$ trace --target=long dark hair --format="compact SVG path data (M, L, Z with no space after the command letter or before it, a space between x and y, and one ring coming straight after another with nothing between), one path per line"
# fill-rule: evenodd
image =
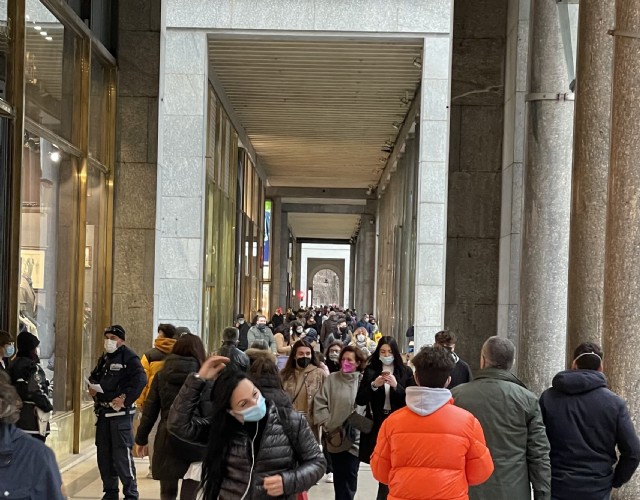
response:
M388 335L383 336L385 337L380 337L376 349L369 359L369 366L374 369L376 373L382 372L382 361L380 361L380 350L385 344L391 347L391 351L393 354L393 369L394 373L401 373L404 369L404 364L402 361L402 354L400 354L400 349L395 339Z
M206 358L206 354L203 343L198 336L191 334L187 334L180 337L175 343L172 350L172 353L180 356L191 357L195 358L198 362L199 366L203 364Z
M284 368L280 372L282 380L284 381L294 376L296 368L296 354L298 349L302 347L310 348L311 352L311 364L317 367L320 366L319 362L312 346L310 343L303 339L297 341L292 347L289 357L286 363Z
M206 499L214 499L218 498L223 480L226 473L226 462L231 438L241 425L228 411L231 405L231 399L233 392L241 381L249 378L242 371L225 369L216 382L212 394L213 409L212 407L211 429L207 451L202 467L202 479L201 488Z

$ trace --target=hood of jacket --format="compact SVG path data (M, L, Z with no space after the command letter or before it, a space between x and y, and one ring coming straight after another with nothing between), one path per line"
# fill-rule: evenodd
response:
M493 379L511 382L524 388L527 386L520 380L511 372L506 370L495 368L486 368L478 371L475 375L475 380L482 379Z
M269 350L250 348L245 351L245 353L249 358L252 363L255 359L263 358L267 358L271 360L275 363L277 363L277 359L275 354Z
M406 404L409 409L420 416L427 416L442 408L445 404L452 403L453 399L450 391L445 388L430 388L428 387L414 386L406 388Z
M162 372L162 376L166 381L172 385L177 385L181 386L186 378L191 373L196 373L199 369L199 364L197 360L190 356L183 356L175 354L171 354L166 358Z
M607 384L606 379L603 373L593 370L569 370L560 372L553 378L552 385L557 390L566 394L582 394L600 388L606 388Z
M154 340L154 347L166 354L168 354L172 352L175 342L176 344L176 339L159 337Z

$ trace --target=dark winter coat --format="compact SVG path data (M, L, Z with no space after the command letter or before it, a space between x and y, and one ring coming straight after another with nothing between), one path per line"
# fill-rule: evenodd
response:
M193 450L191 457L184 453L183 445L168 435L167 426L167 420L170 408L188 375L199 371L199 363L195 358L170 354L166 359L163 369L154 378L147 398L145 402L141 420L136 436L136 444L143 445L148 445L148 437L159 414L161 418L156 435L154 452L151 467L153 478L159 480L181 479L187 471L191 462L199 461L204 458L205 448L198 450Z
M361 433L360 438L359 457L362 462L368 463L376 445L378 433L383 422L389 416L384 414L385 394L384 386L374 391L371 384L381 373L383 369L377 369L372 366L368 366L365 371L356 398L356 404L360 406L366 406L365 416L373 420L373 429L369 434ZM400 371L397 367L393 370L397 381L396 389L390 387L389 396L392 412L405 406L405 388L413 384L413 371L404 365Z
M7 498L19 500L62 500L66 497L61 493L62 481L53 451L41 442L29 436L24 432L13 425L0 424L0 491Z
M251 443L254 434L250 435L246 427L238 422L229 445L226 462L226 468L219 496L219 500L236 500L242 497L247 488L249 478L252 484L246 500L270 500L274 498L295 500L297 493L309 490L324 475L326 463L321 450L305 418L298 412L290 408L276 408L273 402L268 402L265 426L261 436L261 441L255 459L255 466L252 474ZM283 477L284 495L279 497L269 497L263 487L265 477L279 474Z
M553 379L552 386L541 395L540 403L548 437L551 445L552 495L555 500L601 500L614 488L618 488L629 480L640 463L640 443L629 414L625 401L607 388L606 379L601 372L590 370L571 370L558 373ZM616 452L616 445L620 453L619 459Z
M249 359L247 355L241 350L236 346L235 342L224 342L222 346L219 351L219 355L224 356L230 359L231 364L236 365L241 371L246 372L249 367Z
M474 381L457 387L451 391L454 399L454 404L472 413L480 422L496 469L490 478L483 484L469 488L469 500L531 500L531 488L533 491L535 500L546 500L550 499L551 475L549 456L549 444L536 395L529 391L519 379L509 371L493 368L479 370Z
M468 364L463 360L455 353L452 353L456 361L455 367L451 375L451 381L448 387L450 390L454 388L459 385L470 382L473 380L472 372Z
M104 392L96 394L94 398L96 402L96 411L111 413L115 410L101 408L98 403L108 403L122 394L126 395L124 404L127 409L131 407L139 397L147 383L147 378L140 359L137 354L125 345L121 345L114 353L105 353L99 360L89 378L92 383L99 383Z
M246 320L244 323L238 326L239 334L238 348L242 351L246 351L249 347L248 342L248 332L251 326Z
M40 434L37 415L36 411L36 407L45 412L51 412L53 407L48 397L49 383L42 368L36 360L26 356L18 356L11 363L8 370L12 383L15 387L23 403L19 420L16 425L27 433L32 434ZM49 434L49 426L47 423L47 428L45 436Z
M204 381L193 373L188 375L174 400L167 417L167 431L185 441L193 443L208 444L211 423L212 405L209 400L214 381ZM208 406L202 407L204 401L208 402Z

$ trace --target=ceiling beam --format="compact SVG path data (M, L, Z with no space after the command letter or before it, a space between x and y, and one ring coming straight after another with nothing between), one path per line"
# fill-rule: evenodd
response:
M375 193L369 194L367 189L363 188L352 188L294 187L280 187L268 186L266 189L266 198L282 197L297 198L320 198L351 199L356 200L369 199L373 200L376 199Z
M296 238L296 243L305 244L303 243L316 244L322 244L343 245L348 245L351 243L350 239L320 238Z
M282 203L282 209L284 212L314 214L343 214L350 215L373 214L372 210L365 205L335 204L318 204L290 203Z

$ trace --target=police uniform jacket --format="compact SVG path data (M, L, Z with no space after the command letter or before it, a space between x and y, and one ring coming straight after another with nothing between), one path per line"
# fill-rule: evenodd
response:
M125 408L131 408L140 395L146 384L147 378L138 355L124 344L112 353L105 353L99 360L90 377L91 383L99 383L105 393L97 393L94 399L96 403L96 411L107 413L116 413L108 404L114 399L122 394L126 396L124 404Z

